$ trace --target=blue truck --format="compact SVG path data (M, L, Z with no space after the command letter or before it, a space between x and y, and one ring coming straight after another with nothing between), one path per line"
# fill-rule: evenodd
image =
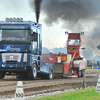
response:
M41 59L42 49L42 25L40 24L36 24L35 22L29 21L23 21L23 19L21 18L6 18L6 20L4 21L0 21L0 79L2 79L6 76L4 75L15 75L17 79L18 78L24 78L33 79L37 79L37 77L44 78L53 79L53 70L52 63L50 64L46 63Z

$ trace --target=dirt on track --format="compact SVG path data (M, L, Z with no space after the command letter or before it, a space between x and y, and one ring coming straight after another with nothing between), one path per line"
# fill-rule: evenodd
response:
M24 92L25 96L28 96L36 94L51 92L59 90L61 90L61 91L65 89L70 89L74 88L72 89L81 88L82 86L82 84L83 78L72 77L64 78L57 79L51 80L43 80L39 79L35 80L26 80L16 79L16 77L14 76L5 76L5 78L0 80L0 99L3 98L13 98L15 93L16 87L18 81L23 81ZM100 76L100 71L94 71L96 72L90 71L88 71L84 74L86 74L86 87L91 86L96 86L97 84L99 74Z

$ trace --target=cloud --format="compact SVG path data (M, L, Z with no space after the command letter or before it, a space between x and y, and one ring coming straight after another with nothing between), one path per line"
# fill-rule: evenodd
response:
M99 40L100 34L99 22L100 18L100 1L98 0L43 0L41 6L42 15L46 16L44 20L47 26L52 26L53 23L58 23L56 24L63 23L62 26L65 30L65 28L70 31L73 32L79 32L83 31L85 32L85 36L83 38L83 42L84 46L90 47L93 50L95 50L97 45L100 43L100 38ZM34 0L30 0L32 1L31 8L34 9Z
M66 22L70 23L74 24L72 23L76 23L80 21L81 20L87 21L92 20L99 14L100 14L99 10L100 8L99 4L100 4L99 0L43 0L42 7L41 7L43 12L45 13L43 14L46 14L45 22L49 25L51 25L51 24L59 21L59 19Z

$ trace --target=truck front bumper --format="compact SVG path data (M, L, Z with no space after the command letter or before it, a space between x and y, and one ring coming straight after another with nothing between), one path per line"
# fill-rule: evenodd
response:
M27 71L27 68L25 67L0 67L0 71L11 72L18 72L23 71Z

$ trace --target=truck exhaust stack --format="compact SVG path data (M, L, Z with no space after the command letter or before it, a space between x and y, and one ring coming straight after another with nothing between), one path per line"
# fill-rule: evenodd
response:
M35 3L35 7L36 19L37 24L39 21L40 9L40 7L42 0L35 0L34 5Z

